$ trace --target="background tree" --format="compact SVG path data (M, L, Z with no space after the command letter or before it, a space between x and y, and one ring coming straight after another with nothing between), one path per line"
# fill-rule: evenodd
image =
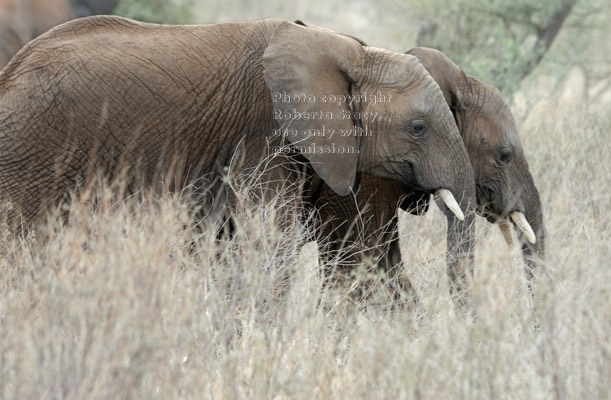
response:
M404 4L417 15L421 22L416 41L417 46L438 48L464 68L467 72L477 76L495 85L507 95L512 94L518 87L521 81L537 67L549 50L562 29L575 29L576 33L597 27L596 15L609 6L606 2L595 0L591 1L579 0L517 0L509 2L502 0L432 0L425 3L414 0L407 0ZM579 46L582 35L576 34L567 46Z
M119 5L115 11L115 14L146 22L177 24L193 23L193 11L196 0L120 0Z

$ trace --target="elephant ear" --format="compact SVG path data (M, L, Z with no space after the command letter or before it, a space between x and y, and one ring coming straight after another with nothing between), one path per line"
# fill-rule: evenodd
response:
M461 129L461 120L467 107L464 91L469 83L467 76L461 68L440 51L436 49L421 47L408 50L406 53L417 57L421 63L439 86L448 105L453 114L460 131Z
M321 28L304 26L284 21L275 31L263 56L264 76L271 93L274 110L274 117L278 122L280 129L293 146L300 150L301 154L307 158L318 175L339 195L346 195L356 191L358 183L360 141L355 134L344 134L353 130L358 122L346 117L350 107L349 102L341 102L336 99L350 95L356 69L361 62L364 52L360 43L353 39Z

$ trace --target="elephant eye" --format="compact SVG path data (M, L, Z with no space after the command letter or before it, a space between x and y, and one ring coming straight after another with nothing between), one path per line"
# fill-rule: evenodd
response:
M427 125L425 121L421 120L414 120L409 123L409 130L410 134L416 137L422 136L427 130Z
M510 151L508 150L502 150L499 156L499 159L501 163L505 164L510 162L512 157L512 155Z

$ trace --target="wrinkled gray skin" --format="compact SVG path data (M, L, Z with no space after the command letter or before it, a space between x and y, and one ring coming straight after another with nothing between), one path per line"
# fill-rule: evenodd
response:
M26 43L55 26L75 18L85 17L91 15L110 14L117 4L119 0L0 0L0 70L4 67L10 60Z
M437 50L424 48L414 48L407 53L416 56L439 85L453 113L473 168L477 193L477 212L493 223L505 218L513 211L522 211L537 237L536 245L532 245L522 238L522 233L517 230L520 239L529 277L535 264L541 260L545 252L546 231L544 226L541 203L520 142L517 128L512 115L500 92L489 84L466 74L446 56ZM360 190L355 199L338 197L322 184L315 200L323 221L332 219L333 223L323 229L323 235L331 237L335 242L335 251L346 241L350 245L359 234L371 238L364 244L376 247L367 254L379 260L380 265L389 270L398 270L401 259L396 224L396 212L397 206L416 215L426 211L431 196L413 187L363 175ZM461 246L450 229L448 233L448 272L455 291L463 290L469 263L458 263L452 253ZM368 221L364 232L358 231L350 232L349 228L354 220ZM449 219L449 226L453 225L453 219Z
M279 20L195 26L172 26L140 23L119 17L92 17L65 23L28 44L0 74L0 201L12 201L15 214L30 224L37 221L70 190L87 185L100 170L110 179L122 176L131 191L161 186L174 190L217 181L221 171L243 172L255 167L277 146L286 145L294 151L268 159L268 171L262 179L272 188L304 177L322 179L335 194L346 195L356 190L361 172L416 187L429 194L440 187L450 190L456 199L476 202L472 168L451 113L437 84L413 56L362 46L358 40L319 28L302 26ZM339 103L321 102L322 95L354 95L379 92L393 98L385 103L359 101ZM306 130L324 128L328 131L359 127L376 133L372 136L308 136ZM292 111L331 113L326 119L287 118L286 114ZM278 100L274 93L315 96L315 102L290 102ZM333 153L304 151L309 146L331 146L360 150ZM377 113L376 118L339 118L347 111ZM272 135L279 128L293 130L289 136ZM231 193L217 198L229 198L226 210L232 208Z

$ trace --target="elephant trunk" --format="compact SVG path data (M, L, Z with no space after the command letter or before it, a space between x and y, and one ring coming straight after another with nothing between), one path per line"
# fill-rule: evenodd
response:
M531 187L526 191L527 195L522 200L525 212L524 213L527 221L535 235L536 239L534 244L522 238L522 253L529 281L531 281L534 269L538 266L542 264L545 254L546 237L547 233L544 225L543 218L542 207L539 194L530 176ZM524 236L520 232L518 236Z
M475 220L475 211L476 203L475 186L472 171L469 170L459 176L454 191L465 219L459 220L454 213L439 203L447 218L447 270L450 281L451 293L456 296L459 303L465 308L469 308L469 283L473 276L474 262Z

